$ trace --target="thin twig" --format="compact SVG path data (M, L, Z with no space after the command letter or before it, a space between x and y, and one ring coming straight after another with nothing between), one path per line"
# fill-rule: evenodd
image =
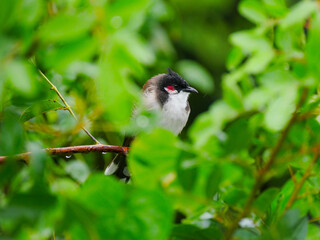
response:
M52 155L71 155L77 153L81 153L100 152L104 153L107 152L111 152L118 153L126 155L130 149L131 148L127 147L108 145L96 144L98 145L85 145L75 146L56 148L47 148L42 150L45 151L49 154ZM14 156L13 158L17 160L23 160L27 162L31 154L31 152L25 152L27 153L22 153ZM6 156L0 156L0 164L9 158Z
M281 134L279 139L276 145L272 151L268 160L264 167L261 168L258 172L256 179L256 181L253 187L246 203L243 210L239 216L232 222L225 236L225 240L229 240L233 238L232 237L238 226L238 224L242 218L246 217L249 213L251 209L253 203L255 199L256 195L260 188L263 183L266 174L270 169L270 168L274 162L278 153L288 134L293 124L296 120L298 115L298 111L304 102L307 96L308 90L309 89L304 88L300 99L296 106L296 108L290 120L286 126Z
M296 200L299 193L299 192L303 186L308 177L310 177L312 168L315 164L319 157L319 152L317 151L316 150L313 158L309 164L307 168L300 181L296 184L293 192L290 198L285 207L285 211L284 212L290 208L293 204L295 200Z
M76 116L70 106L63 97L59 91L56 87L46 76L40 69L39 72L42 76L48 83L51 87L51 89L55 91L64 104L66 108L74 118L76 120L78 120ZM81 126L81 128L85 131L88 136L96 142L96 144L101 144L85 127Z
M292 180L295 186L297 183L297 181L294 174L292 169L290 165L288 165L288 169Z
M309 220L309 223L316 222L314 221L319 221L320 220L320 216L313 218Z

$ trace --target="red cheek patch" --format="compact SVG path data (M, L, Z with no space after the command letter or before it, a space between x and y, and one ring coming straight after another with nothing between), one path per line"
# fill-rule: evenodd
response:
M170 91L174 91L175 90L174 86L169 86L166 88Z

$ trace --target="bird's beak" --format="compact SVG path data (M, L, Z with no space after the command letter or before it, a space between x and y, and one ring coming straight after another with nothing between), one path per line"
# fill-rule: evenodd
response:
M187 88L183 89L184 92L197 93L199 92L196 90L196 89L189 86Z

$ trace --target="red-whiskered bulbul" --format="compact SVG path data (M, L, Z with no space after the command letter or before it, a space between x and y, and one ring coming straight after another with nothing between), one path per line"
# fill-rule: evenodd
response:
M178 135L186 125L190 112L190 108L188 100L189 94L199 92L194 88L190 87L188 83L179 75L169 68L168 69L168 74L159 74L153 77L146 82L143 87L143 103L148 111L155 111L159 112L160 118L159 122L160 126L171 131L176 135ZM127 166L126 156L118 154L108 166L105 171L105 175L114 175L121 180L126 182L130 179L130 175ZM123 146L129 146L134 138L135 137L126 137Z

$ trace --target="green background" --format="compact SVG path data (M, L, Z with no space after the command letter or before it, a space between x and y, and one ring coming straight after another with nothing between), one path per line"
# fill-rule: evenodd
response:
M220 239L266 240L275 239L319 239L320 199L320 184L318 156L320 127L317 120L319 100L318 92L320 69L320 9L318 1L251 0L236 1L128 0L3 0L0 4L0 156L9 156L0 166L0 239L171 239L175 240ZM179 137L155 126L157 117L143 110L135 119L131 118L132 107L141 107L140 87L153 75L166 72L169 66L200 92L190 96L191 114L187 126ZM140 132L134 142L128 159L132 178L132 184L125 184L109 176L104 176L103 171L114 155L110 153L75 154L64 156L49 156L40 149L46 148L94 144L81 127L87 128L102 144L121 145L124 134ZM56 93L40 74L40 69L57 88L76 114L78 122L71 116ZM16 161L14 155L31 151L29 162Z

